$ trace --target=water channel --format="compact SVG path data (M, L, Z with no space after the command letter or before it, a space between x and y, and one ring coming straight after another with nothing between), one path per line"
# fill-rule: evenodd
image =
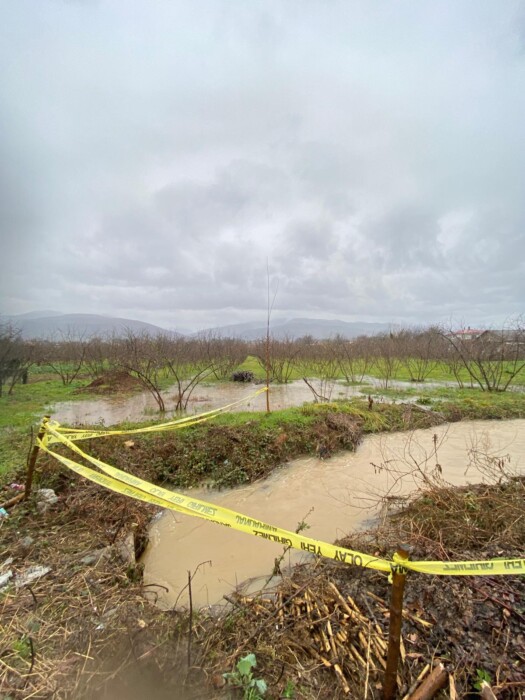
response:
M525 472L525 420L467 421L409 433L381 434L366 437L355 452L343 452L324 462L315 458L298 459L277 470L264 481L226 491L192 489L191 495L238 511L246 515L293 531L304 517L310 527L305 534L312 538L331 542L359 527L378 514L382 496L386 494L397 496L414 491L418 484L409 476L394 486L393 470L407 471L417 463L430 469L436 464L433 435L437 435L438 460L446 480L454 484L479 483L484 477L469 465L469 450L476 449L494 455L510 455L512 468L517 472ZM223 597L248 579L253 587L260 587L268 577L283 549L276 544L191 517L167 511L151 526L150 542L143 559L145 567L144 578L154 600L162 607L186 606L188 601L186 586L188 573L196 571L192 586L193 604L200 607L220 603ZM291 561L297 562L303 554L293 553ZM387 462L390 470L376 469Z

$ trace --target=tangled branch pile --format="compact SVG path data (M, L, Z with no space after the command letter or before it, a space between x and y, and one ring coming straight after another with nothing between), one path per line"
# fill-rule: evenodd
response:
M329 576L326 566L318 565L300 567L278 587L255 597L237 596L233 601L235 608L222 624L206 632L202 646L203 658L218 655L217 673L226 664L252 645L257 647L257 654L263 661L263 668L271 677L270 687L275 695L290 686L290 679L302 688L301 693L319 692L319 697L346 697L353 688L370 687L370 698L379 697L387 647L384 627L370 615L365 606L360 607L348 592L343 593ZM226 660L220 653L230 651ZM325 673L328 668L332 678ZM370 599L377 597L370 593Z

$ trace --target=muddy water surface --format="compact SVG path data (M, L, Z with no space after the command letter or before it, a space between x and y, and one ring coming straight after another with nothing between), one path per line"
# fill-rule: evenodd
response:
M152 395L148 391L125 398L109 398L57 403L52 410L52 418L68 425L84 423L90 424L99 423L109 426L125 421L142 421L146 415L152 418L159 415L157 405ZM199 385L193 393L188 404L188 413L192 414L214 409L242 399L260 389L262 385L254 385L228 382L206 385ZM270 389L271 407L275 410L297 406L313 399L312 392L301 379L284 385L272 385ZM346 386L341 383L337 383L332 393L332 398L346 398L359 394L360 387ZM266 396L262 394L236 409L250 411L266 411ZM174 401L175 388L171 387L162 393L168 413L174 409Z
M331 542L358 527L377 514L381 496L407 494L418 486L410 476L395 484L393 470L407 471L417 464L430 469L436 464L433 435L437 435L437 459L447 480L454 484L479 483L484 477L469 465L468 451L473 447L499 455L510 454L514 470L525 472L525 420L500 421L477 421L457 423L427 430L366 437L355 453L341 453L326 461L311 458L296 460L273 473L269 478L255 484L222 492L192 489L192 495L238 511L246 515L293 531L305 517L310 528L305 534L312 538ZM282 553L282 546L194 518L167 511L151 527L150 544L144 556L145 583L152 584L148 589L162 607L187 606L188 599L185 587L189 570L193 572L201 565L193 580L192 590L194 606L214 605L243 581L253 578L252 587L260 587L273 569L274 559ZM302 554L293 552L292 560L297 561ZM390 470L378 469L388 461Z
M125 421L136 422L144 421L145 417L153 418L160 415L155 400L149 392L143 392L123 399L118 397L90 399L57 403L50 411L53 419L68 425L88 424L92 425L100 423L108 427ZM214 409L239 400L254 393L262 385L250 385L228 382L206 385L199 385L191 396L188 406L188 413L192 414ZM313 401L313 394L303 380L297 380L284 385L272 384L270 389L271 410L278 410L300 405ZM355 396L362 396L363 386L348 386L339 381L334 384L327 398L332 400L349 398ZM241 411L266 411L266 396L262 394L246 403L236 408ZM172 387L162 392L167 412L163 415L166 419L171 417L175 403L175 388ZM389 385L393 388L413 388L418 385L408 382L393 382ZM380 381L367 376L366 383L374 387L380 387ZM434 384L426 382L423 386L427 389L446 384ZM318 382L313 380L314 387L318 388ZM404 400L415 401L417 396Z

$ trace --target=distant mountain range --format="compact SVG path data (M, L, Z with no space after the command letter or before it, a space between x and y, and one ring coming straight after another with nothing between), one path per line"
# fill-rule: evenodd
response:
M102 336L114 334L121 337L128 328L136 333L146 332L151 335L170 334L177 336L181 335L149 323L129 319L91 314L63 314L51 311L41 311L12 316L0 316L0 321L11 322L14 327L20 329L23 338L28 339L59 338L66 335L70 335L74 337L87 336Z
M324 339L340 335L346 338L351 339L363 335L373 335L387 331L391 328L390 324L381 323L349 322L344 321L302 318L271 321L270 330L272 337L280 339L289 338L298 338L311 335L314 339ZM225 337L233 337L248 340L259 339L266 336L266 326L259 322L251 322L225 326L209 329L209 332ZM204 333L208 331L200 331Z
M50 338L58 338L62 335L85 336L123 335L127 329L137 332L146 332L152 335L169 334L180 336L185 334L167 330L152 324L135 320L91 314L64 314L50 310L29 312L25 314L0 317L0 322L10 322L22 332L22 336L27 339ZM383 323L349 322L344 321L303 318L272 320L270 328L271 336L280 339L310 336L316 339L330 338L338 334L349 339L364 335L372 335L390 330L391 325ZM223 337L232 337L247 340L255 340L266 336L266 327L264 322L249 322L212 328L186 335L193 337L208 333Z

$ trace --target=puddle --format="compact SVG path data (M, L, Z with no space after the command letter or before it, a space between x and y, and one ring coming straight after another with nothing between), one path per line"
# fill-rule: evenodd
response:
M68 425L101 423L109 426L125 421L140 422L147 416L151 419L159 415L157 405L149 391L125 398L100 398L58 403L52 408L51 413L53 419ZM186 414L194 414L221 407L241 399L253 393L262 386L237 383L222 383L198 386L191 397ZM288 384L270 386L270 398L272 411L301 405L305 402L312 402L313 394L302 380L297 380ZM346 386L338 381L331 395L334 400L360 395L360 386ZM242 411L266 411L266 397L263 393L236 409ZM164 417L169 418L174 408L174 399L175 387L163 391L167 411Z
M393 476L373 468L389 459L391 470L414 458L419 464L432 454L434 434L438 435L438 456L444 477L453 484L479 483L483 477L472 469L465 473L468 462L467 450L474 444L501 455L510 454L515 471L525 471L525 420L504 421L470 421L406 433L367 436L355 452L341 453L326 461L310 458L296 460L276 471L264 481L226 491L191 489L191 495L238 511L246 515L292 530L307 516L309 537L330 542L357 528L377 514L380 498L383 494L400 495L415 490L414 482L408 479L394 487ZM242 582L252 578L251 586L260 588L272 572L275 558L281 555L283 549L274 543L167 510L150 528L150 542L143 559L145 566L144 578L153 600L162 607L188 606L187 584L188 572L198 569L192 584L193 605L199 607L221 603L223 595L228 594ZM303 555L295 551L287 563L300 560ZM433 456L428 462L431 467L436 462Z
M123 422L141 422L146 418L160 417L155 399L148 391L125 398L116 397L89 399L57 403L50 411L52 418L63 424L70 425L86 424L111 426ZM241 399L254 392L262 386L228 382L198 386L191 397L186 414L194 414L218 408ZM272 410L278 410L302 405L313 400L313 394L303 380L296 380L287 384L281 385L276 384L270 386L270 400ZM330 396L332 400L350 398L356 396L363 397L362 390L367 391L362 385L348 386L338 380L334 386ZM238 411L266 411L266 399L264 393L237 408ZM162 393L167 410L163 417L168 420L172 415L175 403L174 399L175 387L170 387ZM405 389L419 386L412 382L391 382L391 388ZM365 381L377 390L380 386L379 380L366 376ZM425 389L446 385L425 383ZM415 402L418 396L412 396L403 402ZM376 395L373 400L389 401Z

